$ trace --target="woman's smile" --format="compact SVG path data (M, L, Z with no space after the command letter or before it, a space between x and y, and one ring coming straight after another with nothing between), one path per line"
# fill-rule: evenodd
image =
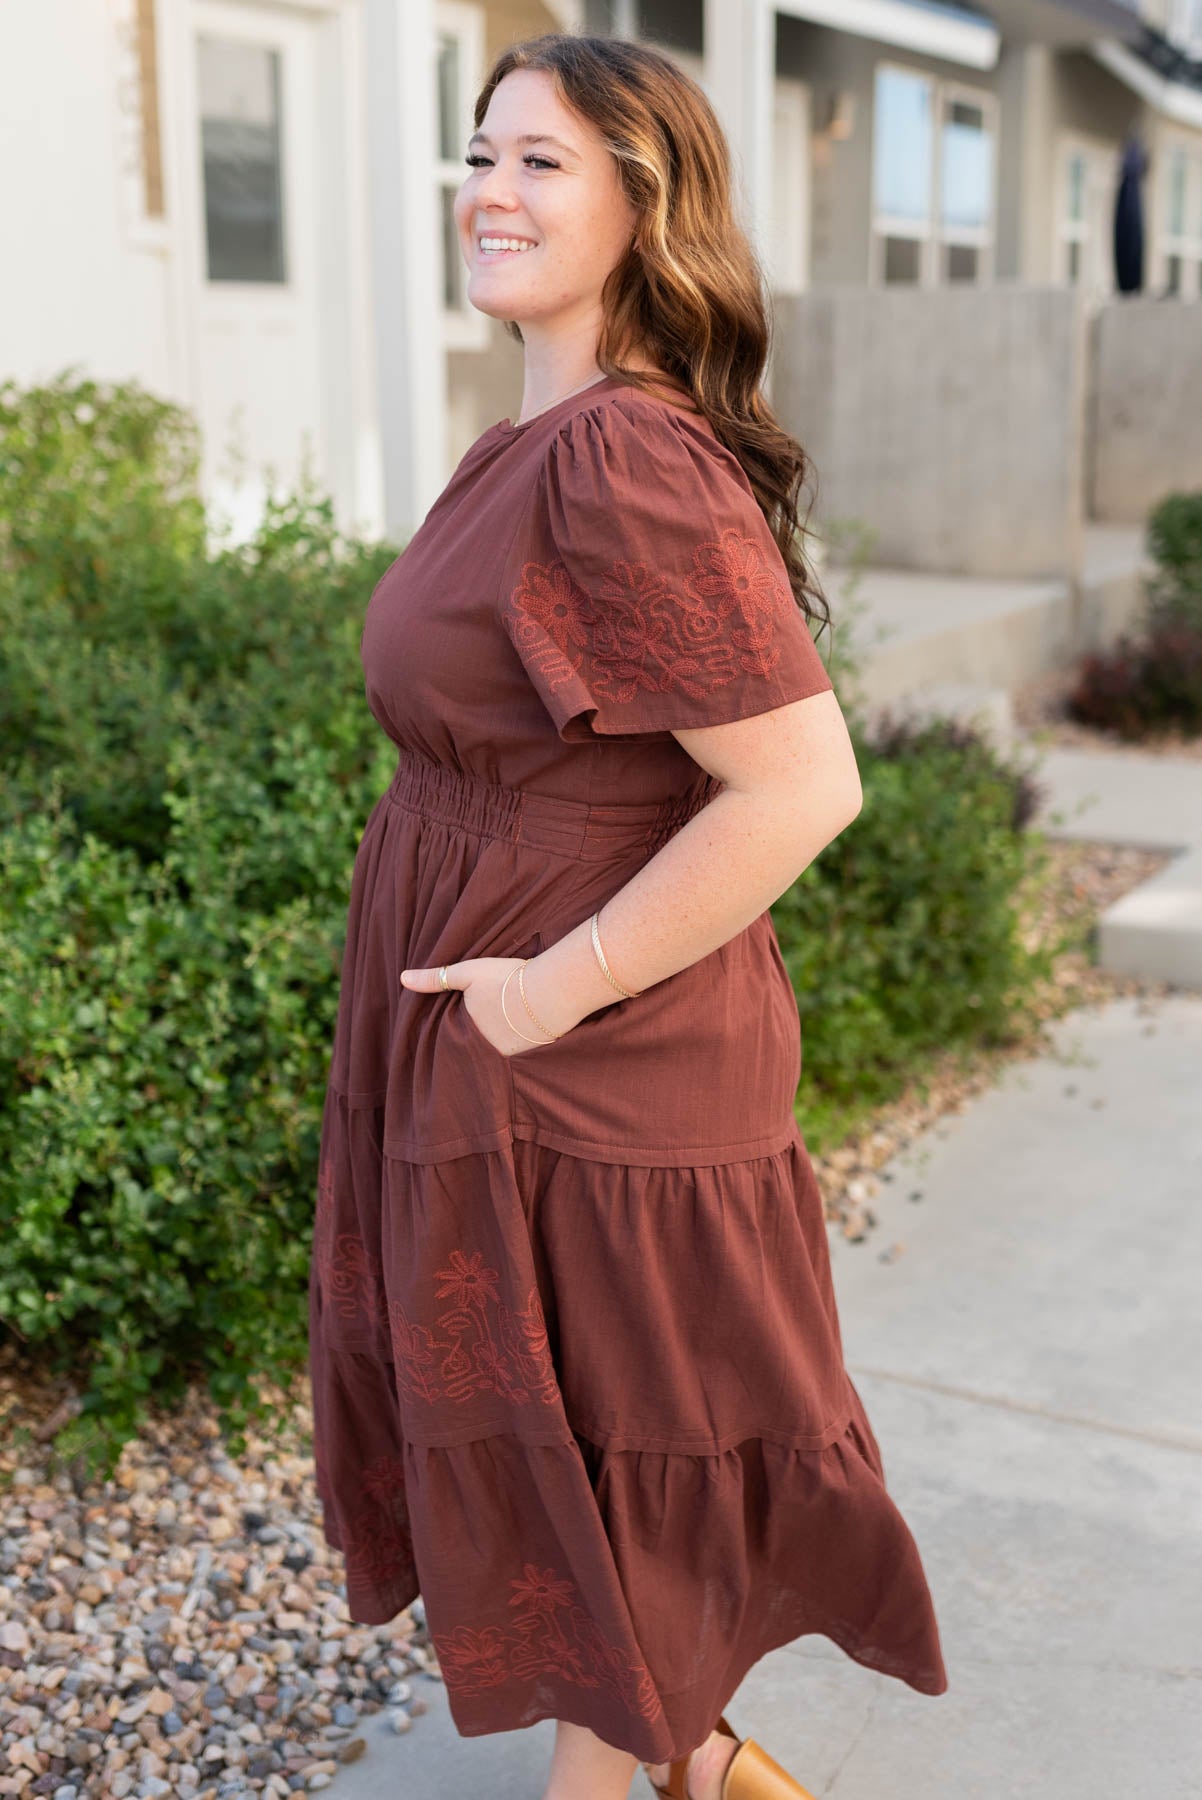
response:
M480 233L477 242L478 255L482 259L497 260L524 254L538 247L532 240L511 237L503 233Z

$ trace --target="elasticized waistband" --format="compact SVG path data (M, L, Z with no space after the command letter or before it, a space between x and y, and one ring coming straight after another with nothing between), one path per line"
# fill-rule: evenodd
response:
M450 824L486 837L503 838L552 854L580 861L607 861L644 851L651 855L719 792L723 784L712 776L685 796L660 803L595 804L488 783L401 749L397 770L385 796L391 804L443 823Z

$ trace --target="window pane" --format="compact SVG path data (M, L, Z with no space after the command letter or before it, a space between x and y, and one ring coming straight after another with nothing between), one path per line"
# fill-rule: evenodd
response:
M888 284L918 284L921 274L921 241L917 239L892 237L885 238L884 281Z
M946 245L945 276L948 282L975 282L978 276L980 253L977 247L956 245Z
M1169 164L1168 229L1173 236L1182 236L1185 231L1186 157L1184 149L1177 147L1172 152Z
M884 66L876 71L874 131L874 200L876 212L926 225L929 221L933 146L931 87L927 78Z
M457 188L444 185L440 190L440 213L443 273L443 305L450 310L463 307L462 286L463 261L453 211Z
M1179 295L1181 291L1182 259L1174 254L1167 259L1166 272L1166 292L1170 295Z
M941 216L944 226L987 227L991 211L991 136L987 133L982 109L962 102L954 102L947 108L941 135Z
M1067 166L1068 179L1067 216L1071 221L1078 222L1083 220L1085 208L1085 159L1078 151L1069 154Z
M203 37L198 40L198 68L208 269L208 279L279 283L285 282L280 123L280 53L266 46Z
M437 122L440 159L444 161L456 160L460 153L459 144L460 130L459 111L460 73L458 40L451 35L439 34L437 55Z

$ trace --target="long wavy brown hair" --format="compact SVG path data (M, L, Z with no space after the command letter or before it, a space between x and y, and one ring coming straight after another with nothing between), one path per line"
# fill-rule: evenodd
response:
M706 94L668 55L624 39L550 32L512 45L499 54L475 103L473 123L481 126L494 88L517 68L546 71L563 102L597 129L617 163L624 191L639 217L632 244L607 279L602 295L603 322L595 360L602 371L654 394L663 387L654 375L622 365L632 353L647 359L687 393L743 468L786 564L795 598L808 619L830 625L829 605L803 546L816 487L802 516L798 503L815 470L800 443L781 426L759 388L771 343L771 311L761 267L735 213L728 141ZM505 330L521 342L520 325L506 320Z

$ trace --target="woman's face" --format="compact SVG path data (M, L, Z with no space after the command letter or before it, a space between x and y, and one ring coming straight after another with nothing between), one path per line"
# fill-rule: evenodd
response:
M455 199L454 217L469 276L467 294L472 305L483 313L527 327L568 327L598 312L605 280L632 239L637 217L621 188L617 164L593 126L569 109L556 94L549 73L521 68L506 75L492 93L483 123L466 145L470 169ZM484 248L494 238L521 240L527 247Z

